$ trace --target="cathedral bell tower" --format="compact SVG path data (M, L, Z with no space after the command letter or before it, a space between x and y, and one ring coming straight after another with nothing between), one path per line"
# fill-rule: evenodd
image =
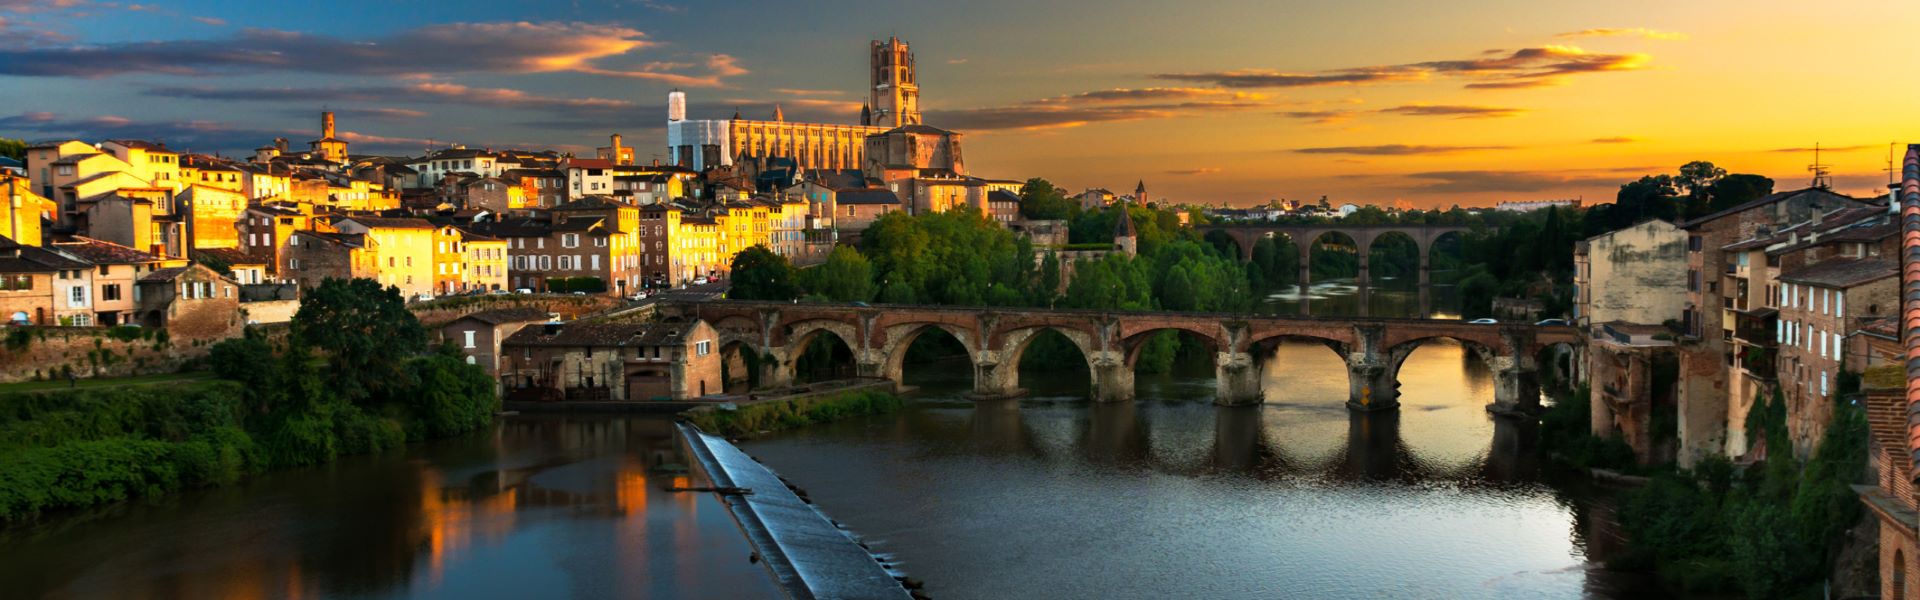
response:
M870 106L872 111L871 125L893 127L922 123L918 102L919 90L915 73L914 58L908 44L891 36L887 41L872 41L870 58L871 92Z

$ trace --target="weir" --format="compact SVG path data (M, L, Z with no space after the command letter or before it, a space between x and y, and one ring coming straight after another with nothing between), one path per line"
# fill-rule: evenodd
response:
M820 512L789 489L776 474L725 440L705 433L686 423L676 424L682 442L700 473L706 477L756 550L759 563L765 566L791 599L830 598L863 599L911 599L910 593L870 552Z

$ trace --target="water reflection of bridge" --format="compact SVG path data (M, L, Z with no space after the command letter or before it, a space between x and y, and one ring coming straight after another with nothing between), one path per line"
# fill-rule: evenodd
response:
M1530 481L1538 469L1535 426L1524 420L1492 419L1493 437L1487 449L1470 460L1457 463L1420 455L1402 436L1400 412L1346 412L1345 442L1332 452L1315 454L1292 448L1278 433L1290 429L1270 406L1210 406L1211 430L1180 420L1177 414L1153 410L1134 403L1072 404L1083 408L1065 429L1029 418L1035 411L1047 411L1048 401L997 400L945 405L937 401L903 416L891 434L903 442L948 440L928 451L940 453L1024 456L1045 461L1061 457L1123 468L1145 466L1163 472L1188 475L1239 474L1259 479L1314 478L1375 481L1462 480L1485 481ZM1156 425L1155 414L1172 419Z

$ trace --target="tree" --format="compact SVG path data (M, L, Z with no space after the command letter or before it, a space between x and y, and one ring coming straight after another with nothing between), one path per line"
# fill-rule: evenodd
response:
M292 343L297 346L309 346L323 351L333 374L331 381L342 397L357 403L378 399L405 380L404 364L406 359L424 350L427 337L425 329L407 308L397 288L380 286L375 280L357 278L348 280L328 279L307 293L291 324Z
M0 156L2 156L16 160L24 161L26 145L24 141L18 139L4 138L0 138Z
M1709 188L1715 183L1727 175L1726 171L1707 161L1693 161L1681 166L1678 171L1678 176L1674 178L1677 185L1691 197L1704 198Z
M1022 187L1020 191L1021 200L1020 205L1022 215L1027 219L1038 220L1064 220L1069 218L1076 207L1075 203L1065 197L1064 193L1045 179L1036 177L1028 180Z
M1763 176L1751 174L1729 174L1714 182L1709 189L1710 200L1707 213L1718 212L1768 195L1773 193L1775 182L1771 179Z
M837 245L824 263L802 272L809 293L840 302L865 301L873 298L874 290L873 268L870 261L853 248Z
M727 296L734 299L789 301L797 298L800 294L800 288L795 282L794 269L784 257L774 253L762 245L756 245L736 254L731 264L732 283Z

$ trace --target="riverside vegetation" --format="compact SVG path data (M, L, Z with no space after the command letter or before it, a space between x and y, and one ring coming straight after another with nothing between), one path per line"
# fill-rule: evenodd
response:
M904 402L895 394L873 390L855 390L830 395L761 402L741 406L734 410L720 410L705 408L686 413L688 420L704 431L728 437L741 437L769 431L775 431L834 421L852 417L890 413L899 409Z
M1738 467L1723 458L1709 459L1686 471L1670 465L1638 466L1631 449L1616 437L1603 440L1591 435L1589 409L1583 389L1560 399L1541 416L1540 440L1556 464L1581 468L1603 468L1650 475L1647 484L1620 495L1618 517L1628 539L1628 553L1609 561L1609 568L1655 572L1670 589L1690 594L1713 595L1738 594L1753 598L1820 598L1850 527L1857 524L1862 508L1850 485L1860 480L1866 463L1868 430L1864 410L1845 401L1835 402L1829 429L1809 460L1795 459L1787 436L1785 400L1777 393L1757 398L1747 425L1754 448L1765 456L1754 464Z
M232 482L262 471L322 464L341 456L389 450L409 442L467 433L489 424L498 404L493 382L476 366L465 364L452 350L428 348L426 332L407 310L398 292L370 280L327 281L308 293L286 343L272 343L256 331L214 345L208 361L218 379L177 384L43 391L0 396L0 523L22 523L50 510L77 508Z

